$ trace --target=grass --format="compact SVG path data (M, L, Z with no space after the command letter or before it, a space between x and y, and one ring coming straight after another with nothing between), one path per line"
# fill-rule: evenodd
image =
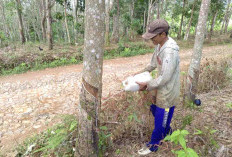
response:
M50 156L48 155L57 156L73 156L74 154L74 148L73 150L74 140L75 136L77 127L77 121L74 116L68 115L66 115L61 118L63 118L63 122L55 126L50 128L43 132L25 140L23 144L17 146L16 151L17 151L17 155L15 156Z
M76 58L73 57L69 59L65 58L62 58L55 60L51 62L37 62L28 64L24 63L22 63L19 65L11 69L6 68L2 68L0 74L3 75L7 75L18 74L23 73L29 71L34 71L43 69L48 68L54 68L54 67L67 65L76 64L80 63L81 61L76 59Z
M28 71L32 71L41 70L47 68L52 68L60 66L75 64L79 64L82 63L83 59L82 51L82 47L71 46L63 45L65 46L57 45L55 49L50 51L39 51L38 47L44 47L44 45L41 46L37 43L33 45L32 43L28 43L20 47L17 45L11 47L9 51L0 55L0 75L8 75L24 73ZM104 53L104 59L109 59L123 57L128 57L132 56L141 55L152 52L154 51L142 42L132 42L130 43L120 43L113 49L106 49Z

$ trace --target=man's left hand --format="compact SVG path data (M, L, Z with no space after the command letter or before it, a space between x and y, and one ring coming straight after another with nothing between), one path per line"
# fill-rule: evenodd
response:
M147 86L147 83L141 82L136 82L139 86L139 88L140 86L139 91L142 91L146 90Z

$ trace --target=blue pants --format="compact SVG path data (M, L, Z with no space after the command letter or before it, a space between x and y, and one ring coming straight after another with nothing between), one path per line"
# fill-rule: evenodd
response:
M170 126L171 120L173 116L175 106L172 106L174 107L163 109L165 108L161 108L153 104L150 107L150 109L154 117L154 123L155 127L153 131L151 137L151 141L146 145L149 146L151 151L156 151L158 150L158 146L157 145L161 144L160 141L165 138L165 136L171 132L171 128Z

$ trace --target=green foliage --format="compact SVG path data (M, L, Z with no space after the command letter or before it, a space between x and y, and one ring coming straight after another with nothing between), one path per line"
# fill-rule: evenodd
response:
M198 157L197 153L192 149L187 147L186 145L186 141L185 136L189 134L190 133L186 130L179 130L179 129L175 131L170 135L166 136L164 140L166 141L170 141L176 144L176 145L178 144L182 146L182 149L180 150L173 150L171 151L179 157Z
M186 100L185 105L187 107L191 109L196 109L196 106L193 101L190 100Z
M225 105L230 109L232 109L232 102L228 103Z
M211 147L213 146L217 148L218 148L218 145L216 140L215 139L214 135L218 130L210 128L212 127L205 126L202 128L200 129L202 130L195 128L194 133L194 135L196 135L200 136L205 139L207 144L208 144L207 147ZM207 151L207 148L206 149Z
M139 123L142 121L138 120L138 118L136 114L137 113L132 113L134 114L130 114L128 117L128 120L131 122L133 120Z
M119 42L118 47L117 49L110 50L106 50L104 53L104 57L105 59L109 59L119 57L129 57L138 55L142 55L144 54L153 52L153 49L148 48L144 43L134 43L124 44L123 42Z
M111 133L106 133L108 129L106 126L101 126L100 128L99 137L99 141L98 145L99 149L99 155L102 156L103 156L103 155L107 148L109 144L109 138L111 137Z
M191 123L193 120L193 116L192 115L188 115L184 117L182 122L182 126L181 129L184 129L187 125L191 125Z
M16 150L18 154L20 156L19 154L22 154L30 156L48 156L52 154L56 156L65 156L70 153L70 156L74 154L72 147L72 143L70 143L71 138L73 137L73 133L76 131L77 127L77 122L74 116L68 115L70 116L64 116L63 119L63 123L57 125L51 128L44 132L26 140L23 144L18 146ZM31 147L31 145L33 149L29 151L29 147Z
M40 62L38 61L34 63L29 64L23 63L17 66L12 69L4 68L1 69L0 74L2 75L17 74L25 72L31 70L31 71L44 69L47 68L53 68L59 66L74 64L77 64L81 62L81 61L76 59L76 58L73 57L69 59L65 58L62 58L55 60L51 62Z
M64 17L62 13L60 12L56 12L55 15L54 15L57 20L63 20Z

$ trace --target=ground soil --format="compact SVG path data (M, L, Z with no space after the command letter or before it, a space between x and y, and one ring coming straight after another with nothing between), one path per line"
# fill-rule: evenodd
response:
M0 141L1 139L0 148L0 155L4 154L12 157L13 155L9 153L14 147L25 139L33 134L44 130L59 121L57 117L64 114L76 114L75 110L78 103L82 65L73 65L69 66L55 68L15 75L0 77ZM103 98L122 89L121 82L123 80L128 76L144 68L150 61L152 54L146 54L146 55L124 58L120 58L104 61L103 76ZM217 46L203 47L203 58L214 58L218 60L227 57L232 54L230 45L221 45ZM181 63L181 70L186 71L191 59L192 49L187 49L185 50L180 50ZM225 102L232 101L230 96L226 98ZM211 96L202 98L212 100ZM231 90L231 86L229 86L227 90ZM230 128L231 126L231 122L229 122ZM219 92L218 94L224 94Z

